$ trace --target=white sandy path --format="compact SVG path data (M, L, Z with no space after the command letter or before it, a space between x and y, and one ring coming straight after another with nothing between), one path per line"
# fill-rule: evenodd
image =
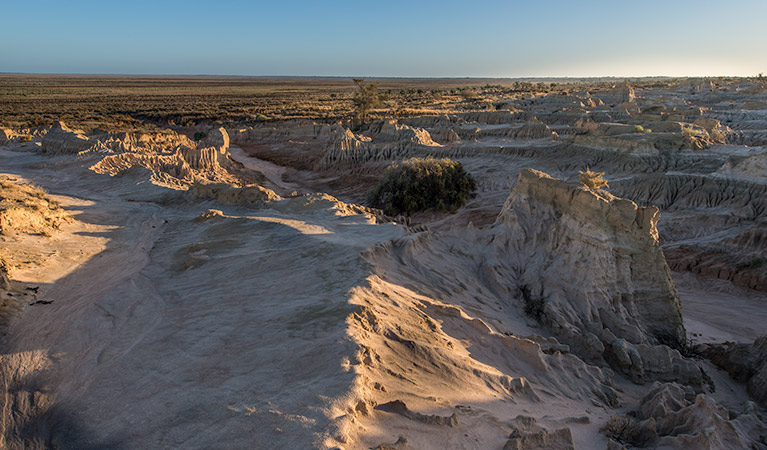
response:
M340 216L328 199L291 199L258 211L209 204L186 203L180 196L170 197L135 174L112 178L87 172L87 161L53 160L21 154L4 159L4 170L24 174L49 191L60 194L75 193L94 202L81 220L115 225L106 250L52 286L44 296L54 304L28 309L11 330L7 353L40 350L53 356L54 366L44 380L58 400L50 435L64 448L318 448L332 428L332 407L350 391L355 375L347 368L358 347L346 334L346 317L356 308L348 303L348 290L362 282L368 273L359 253L379 240L391 239L402 232L394 225L371 225L364 216ZM230 216L201 223L192 220L214 205Z
M286 169L276 164L247 155L241 148L231 147L230 152L232 159L242 164L248 169L262 173L273 185L280 194L288 193L291 191L297 191L301 192L302 190L298 185L289 182L283 181L283 175Z

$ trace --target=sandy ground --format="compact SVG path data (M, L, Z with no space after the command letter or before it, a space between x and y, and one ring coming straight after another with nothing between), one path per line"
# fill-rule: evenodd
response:
M138 170L113 178L86 170L96 157L52 157L2 150L2 172L38 184L54 195L76 220L43 242L20 240L8 249L20 256L30 248L42 249L14 272L16 280L43 285L38 298L54 303L27 307L12 323L2 349L39 370L33 374L54 402L41 436L61 448L209 448L369 448L407 435L411 448L500 448L509 436L509 421L521 414L536 416L547 428L570 427L577 448L605 448L606 440L597 430L609 416L635 408L646 389L617 378L621 407L607 408L595 401L596 373L574 358L558 355L534 356L523 339L508 335L507 328L522 336L540 331L518 316L490 321L496 306L482 303L484 293L469 291L455 299L416 289L419 274L404 266L395 269L417 281L395 284L379 277L396 270L383 264L377 267L368 250L409 233L395 224L374 225L367 216L347 214L333 198L319 195L298 196L253 209L193 200L186 194L150 184L148 173ZM733 289L726 281L713 286L686 274L677 276L689 335L697 342L750 341L765 330L764 295ZM402 399L414 412L441 417L459 416L460 424L450 427L418 422L387 412L370 413L368 407ZM232 149L233 157L248 168L262 172L277 189L302 191L300 186L283 181L283 168ZM737 406L748 397L720 371L708 367L719 388L717 398ZM423 371L409 360L407 332L416 337L423 361L441 368L435 372ZM445 284L461 282L448 267L435 260ZM386 344L364 327L392 327ZM206 221L197 219L211 207L223 213ZM387 380L381 389L367 389L376 379ZM469 159L468 167L492 163Z
M231 147L229 150L233 160L243 164L245 168L259 172L265 176L271 186L265 184L265 187L271 188L281 195L285 195L292 192L303 193L307 191L296 184L284 180L285 168L276 164L256 158L246 154L241 148Z
M694 342L704 343L741 342L752 342L767 331L767 294L735 286L726 281L706 278L690 273L675 273L674 279L677 284L679 294L683 302L683 315L688 335Z
M340 216L332 201L319 197L289 199L259 212L223 206L225 216L206 222L193 221L211 204L189 204L144 181L130 176L117 180L85 172L87 165L61 161L43 163L39 156L22 153L3 152L5 172L21 173L59 197L80 222L81 246L102 250L58 274L46 273L47 266L17 272L25 281L55 281L40 298L56 300L51 304L27 308L11 328L5 347L19 353L41 350L56 369L45 375L63 413L51 426L51 435L66 448L304 448L321 445L334 414L328 412L347 393L355 377L347 367L357 348L346 334L345 318L355 309L348 303L348 291L367 275L359 253L377 241L390 239L402 233L396 225L372 225L365 216Z

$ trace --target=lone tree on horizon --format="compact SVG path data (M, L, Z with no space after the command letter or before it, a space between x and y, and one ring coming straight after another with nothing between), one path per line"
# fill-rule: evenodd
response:
M374 109L382 106L384 101L389 98L384 94L378 92L378 83L365 83L365 80L361 78L354 78L353 81L358 88L358 92L354 96L353 101L355 108L355 115L360 122L364 123L369 112Z

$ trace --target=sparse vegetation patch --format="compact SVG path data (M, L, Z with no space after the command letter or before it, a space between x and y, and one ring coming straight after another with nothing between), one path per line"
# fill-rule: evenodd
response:
M373 109L381 107L389 97L385 94L379 92L378 83L365 83L364 79L355 78L353 80L359 91L354 95L353 100L355 111L355 115L358 120L364 123L368 115Z
M595 172L591 170L587 167L586 171L579 171L579 181L586 186L593 189L609 188L608 182L603 177L605 173L603 172Z
M207 134L205 132L201 132L199 131L194 133L193 138L194 141L199 141L207 137Z
M35 233L48 236L70 217L68 213L60 208L57 202L49 197L43 190L26 184L18 183L5 179L0 179L0 235L10 235L18 233Z
M466 202L475 189L475 182L472 176L466 172L460 162L445 158L441 159L429 158L412 158L390 165L387 169L382 180L374 189L371 196L371 202L374 207L383 209L385 214L392 215L435 209L445 211L455 211Z
M525 314L540 323L543 319L545 315L544 311L545 303L545 299L541 297L533 296L528 285L522 285L519 289L521 295L524 301L524 310Z

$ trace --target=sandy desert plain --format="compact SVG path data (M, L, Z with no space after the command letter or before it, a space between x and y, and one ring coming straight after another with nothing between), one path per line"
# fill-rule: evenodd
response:
M355 119L357 87L349 78L124 77L0 75L0 443L3 448L106 449L621 449L626 448L767 449L767 78L492 80L462 79L374 79L385 98L363 120ZM459 209L390 214L372 207L370 194L391 164L413 157L458 160L475 181L475 194ZM588 168L605 173L609 188L587 188L579 174Z

